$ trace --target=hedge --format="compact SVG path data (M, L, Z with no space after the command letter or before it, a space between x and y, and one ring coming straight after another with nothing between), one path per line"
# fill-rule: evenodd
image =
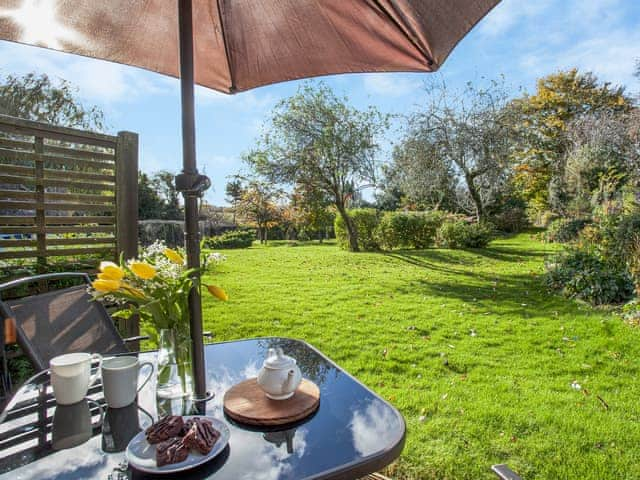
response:
M465 248L485 248L494 237L494 227L486 223L470 223L460 220L454 220L452 221L445 221L439 229L437 233L436 242L439 247L454 249Z
M374 251L379 249L379 245L377 237L377 228L379 223L380 217L379 213L374 209L352 209L347 213L353 221L357 231L358 245L361 250L368 251ZM337 242L340 247L344 249L349 249L349 241L345 224L341 216L337 214L334 225Z
M215 249L217 250L222 249L234 249L247 248L251 246L255 238L255 232L252 230L231 230L217 236L208 237L203 240L202 245L204 248Z
M377 229L378 240L381 247L388 250L395 248L411 248L422 249L433 245L435 242L436 233L444 218L444 214L440 212L400 212L386 212L383 214Z

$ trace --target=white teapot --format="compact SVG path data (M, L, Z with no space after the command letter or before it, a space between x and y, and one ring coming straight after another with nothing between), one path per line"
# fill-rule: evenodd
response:
M261 369L258 374L257 382L268 398L275 400L284 400L290 398L294 394L302 379L302 375L300 369L297 365L295 359L284 354L282 348L269 348L268 355Z

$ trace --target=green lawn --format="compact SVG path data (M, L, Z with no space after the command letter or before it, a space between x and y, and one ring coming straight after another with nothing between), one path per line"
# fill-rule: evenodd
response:
M540 281L545 256L554 248L522 235L493 242L488 249L475 251L430 250L351 254L332 245L270 246L224 252L229 258L209 281L223 286L232 298L225 304L205 297L205 324L221 340L270 335L295 337L307 340L400 409L408 424L407 443L402 457L389 473L397 479L468 479L495 478L488 472L491 464L505 462L527 479L640 479L640 389L639 384L640 332L613 315L550 294ZM575 380L583 389L570 386Z

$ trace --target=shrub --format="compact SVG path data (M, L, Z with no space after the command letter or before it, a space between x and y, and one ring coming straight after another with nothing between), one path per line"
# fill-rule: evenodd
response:
M443 212L437 211L433 211L429 212L416 212L409 217L413 219L410 223L410 239L409 246L419 249L426 248L435 244L436 236L438 229L443 223L445 216Z
M203 241L203 247L210 249L232 249L247 248L251 246L255 238L255 232L252 230L232 230L219 235L206 238Z
M621 217L613 233L611 240L611 253L623 261L629 262L633 255L640 237L640 213L632 213L634 214L625 215Z
M627 265L631 268L638 242L640 242L640 212L623 215L604 215L598 218L599 222L587 226L580 232L577 243L579 247L596 250L604 258L620 267Z
M629 271L633 280L635 287L637 296L640 297L640 232L634 236L635 239L631 248L629 256L627 261L628 263ZM639 311L640 314L640 308Z
M352 209L348 213L355 225L357 231L358 245L361 250L368 251L378 250L379 246L376 233L380 217L378 213L375 209ZM344 222L341 216L337 215L335 221L335 232L338 245L344 249L349 249L349 242L347 232Z
M437 233L437 244L441 247L454 249L463 248L485 248L494 236L494 229L492 225L485 223L469 223L459 220L454 221L447 221L442 224Z
M435 212L385 212L380 220L377 231L377 235L380 246L385 249L402 248L415 248L419 249L426 248L434 244L437 230L441 224L444 216L441 212L433 211Z
M640 326L640 300L636 299L628 303L623 306L622 311L622 315L625 320L629 323L636 326Z
M547 241L564 243L576 240L584 227L590 223L589 220L583 219L558 219L551 222L548 228L545 236Z
M624 270L601 258L597 253L578 249L573 249L555 258L554 262L547 266L548 270L546 278L547 283L552 289L561 290L566 297L582 299L595 305L615 303L619 303L629 299L633 293L633 285L630 275Z
M507 233L517 233L522 231L529 226L529 222L525 207L520 206L513 206L515 207L505 209L491 217L491 223L500 231Z

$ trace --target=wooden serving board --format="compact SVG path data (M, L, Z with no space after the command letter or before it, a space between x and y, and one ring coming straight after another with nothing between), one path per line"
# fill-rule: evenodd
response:
M268 398L258 384L255 377L233 386L225 393L223 403L225 413L235 421L246 424L260 426L273 426L286 424L299 421L312 414L319 407L320 393L318 385L304 378L295 393L291 398L284 400L273 400Z

